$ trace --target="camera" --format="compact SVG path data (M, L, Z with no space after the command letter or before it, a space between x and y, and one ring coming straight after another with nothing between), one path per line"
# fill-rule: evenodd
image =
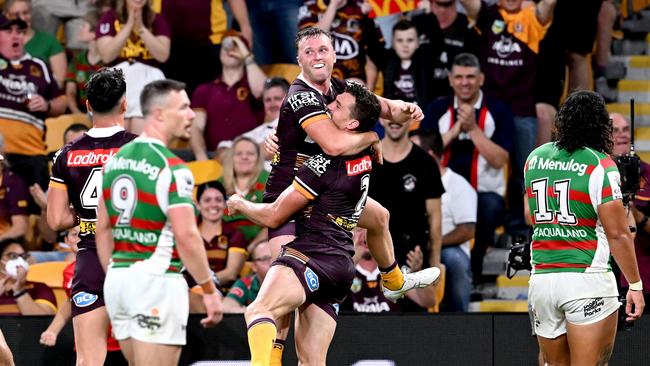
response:
M623 197L623 203L627 205L629 202L633 201L636 193L640 187L640 160L638 156L634 155L623 155L613 158L616 164L621 178L621 189Z
M520 235L514 239L513 245L510 249L508 257L507 269L506 276L510 279L520 270L525 270L532 271L531 258L531 239Z

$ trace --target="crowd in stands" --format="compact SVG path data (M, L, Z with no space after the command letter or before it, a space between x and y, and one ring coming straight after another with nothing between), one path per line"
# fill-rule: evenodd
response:
M78 227L59 234L48 228L44 219L50 160L45 134L58 134L65 144L89 129L84 86L89 77L102 66L122 68L127 82L126 128L137 135L144 128L139 93L148 82L168 77L186 82L195 114L189 142L177 141L178 154L190 161L211 160L219 162L222 171L196 188L197 219L211 268L230 291L223 305L229 311L240 313L254 298L269 267L271 255L266 240L267 230L239 215L228 215L225 202L234 192L260 203L274 158L264 148L264 141L275 132L282 102L293 76L267 73L273 64L296 64L294 38L298 29L314 25L333 33L337 55L333 76L355 80L390 98L418 103L426 114L420 125L401 126L382 119L375 128L383 137L384 165L374 167L370 195L388 209L397 262L408 272L431 266L445 268L445 296L438 296L436 288L420 289L396 304L385 301L380 289L377 265L368 254L364 232L355 233L359 262L346 309L363 312L422 311L435 306L442 311L467 311L473 287L485 280L481 269L485 252L495 245L499 226L507 236L527 233L522 207L523 165L532 148L550 140L550 127L564 88L565 65L569 66L568 90L591 87L594 77L602 77L607 60L615 9L610 0L592 0L578 3L571 0L498 0L419 0L416 10L401 15L388 35L383 35L369 13L371 9L367 1L339 0L232 0L217 2L198 0L4 0L0 22L0 183L1 314L54 314L57 304L51 289L25 279L29 266L48 261L73 261ZM82 121L63 130L46 130L46 120L68 114ZM593 66L587 61L594 48Z

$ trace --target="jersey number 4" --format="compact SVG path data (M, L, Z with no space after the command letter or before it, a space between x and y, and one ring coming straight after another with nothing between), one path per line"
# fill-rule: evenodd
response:
M536 209L534 212L535 223L553 223L557 218L557 223L565 225L577 225L577 217L571 212L569 204L570 179L561 180L553 182L553 188L552 192L548 192L548 178L541 178L531 182L531 189L536 201ZM549 199L556 198L556 204L557 210L550 209Z

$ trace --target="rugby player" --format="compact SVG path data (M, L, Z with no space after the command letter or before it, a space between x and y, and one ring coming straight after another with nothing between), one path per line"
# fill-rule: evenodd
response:
M310 157L297 172L292 184L287 187L273 203L256 204L246 200L239 195L232 195L228 202L229 211L244 214L257 223L273 228L277 227L310 203L309 213L296 220L298 236L291 242L283 246L281 253L267 274L256 300L248 306L245 315L247 324L252 366L270 365L271 354L277 330L275 322L296 309L298 313L295 331L296 347L300 364L313 365L325 365L327 351L335 330L339 306L349 291L355 272L355 267L352 258L354 251L351 231L356 227L366 202L372 167L372 160L367 149L355 155L335 157L322 153ZM377 97L359 84L352 83L328 106L332 121L336 128L363 133L374 126L380 114L380 105Z
M101 170L104 163L117 153L119 148L137 136L124 130L125 97L126 85L121 69L102 69L93 75L86 86L88 111L92 113L93 128L77 139L69 143L55 154L47 199L47 223L53 230L66 230L80 224L80 239L76 265L71 290L73 324L78 365L103 365L107 351L106 344L109 321L104 306L103 286L104 272L100 265L97 255L95 239L95 233L98 199L101 188Z
M203 290L203 302L208 316L200 321L205 326L216 325L222 318L221 296L216 288L194 215L193 193L194 181L191 171L166 146L172 138L189 139L191 125L194 115L183 83L172 80L158 80L146 85L141 94L141 105L146 125L142 135L122 148L104 167L101 198L99 203L97 229L97 249L103 268L108 268L104 288L106 306L116 339L130 365L177 365L182 347L186 342L186 330L189 308L187 285L180 271L184 265Z
M528 210L533 222L532 253L532 269L529 288L529 297L535 332L545 363L555 365L606 365L612 353L617 326L619 304L616 280L609 263L610 251L628 282L629 289L626 295L626 322L639 319L645 306L642 291L642 285L636 260L633 241L622 200L619 171L608 154L612 153L612 124L601 96L591 91L578 91L569 96L559 111L555 122L556 142L547 143L534 150L525 162L525 176Z

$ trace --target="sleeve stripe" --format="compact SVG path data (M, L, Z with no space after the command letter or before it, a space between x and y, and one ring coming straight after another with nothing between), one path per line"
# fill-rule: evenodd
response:
M317 121L324 119L328 119L330 118L328 114L323 111L318 111L305 116L305 117L299 120L300 125L304 128L305 128L309 125Z
M228 248L228 253L234 252L241 253L248 257L248 253L246 249L245 248L233 247L232 248Z
M51 175L50 180L56 181L54 182L64 183L66 182L62 179L52 176Z
M314 200L319 195L316 193L312 190L297 177L296 177L292 184L294 188L309 200Z
M49 187L52 188L64 190L68 191L67 190L67 185L51 180L49 183Z
M52 308L55 313L56 313L57 309L55 305L51 302L47 300L43 299L35 299L34 302L39 304L43 304Z

